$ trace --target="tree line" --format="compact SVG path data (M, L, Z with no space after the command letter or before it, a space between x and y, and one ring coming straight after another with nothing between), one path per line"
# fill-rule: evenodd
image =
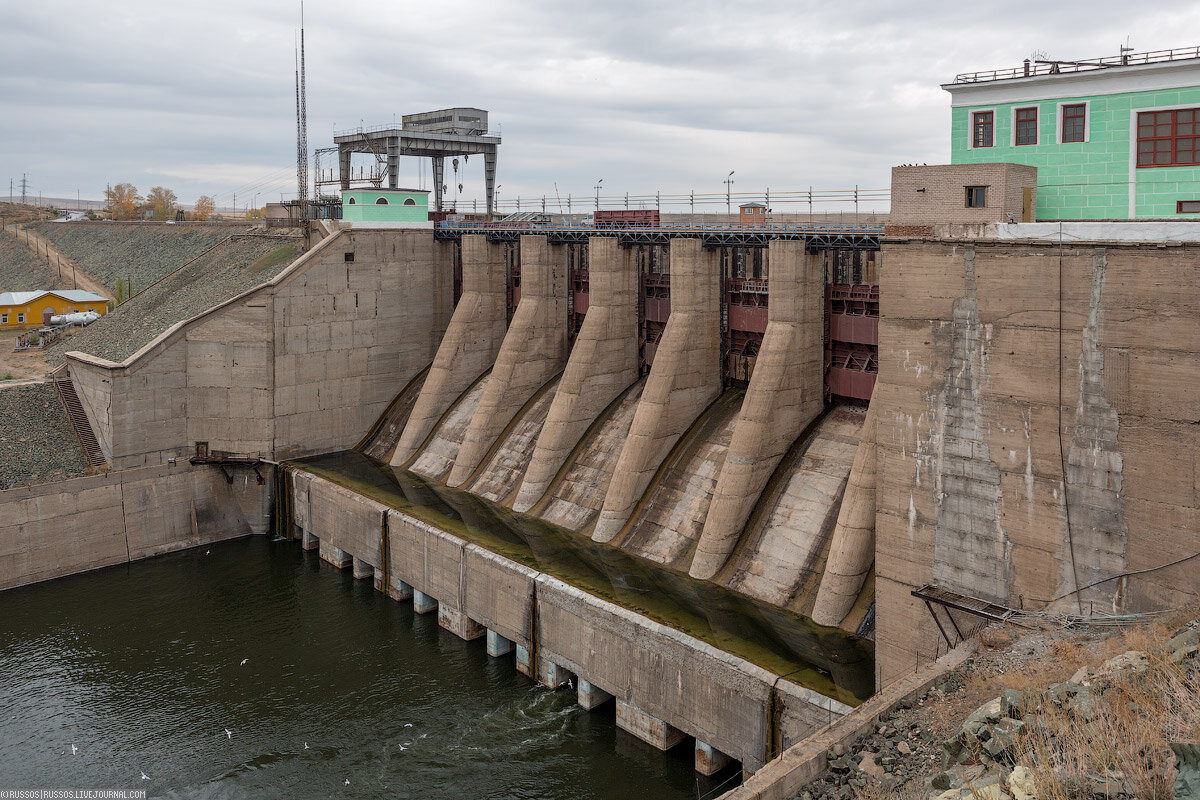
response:
M113 220L128 220L150 218L163 221L181 218L177 195L170 189L160 186L153 187L144 197L138 194L137 188L129 182L106 186L105 192L105 211ZM202 195L196 200L193 211L186 216L190 220L204 221L215 217L216 205L214 199L207 195ZM259 219L264 215L260 209L251 209L246 212L247 219Z

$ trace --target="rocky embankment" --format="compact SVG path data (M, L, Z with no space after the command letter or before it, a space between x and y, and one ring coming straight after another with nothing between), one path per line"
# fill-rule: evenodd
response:
M35 231L48 240L105 286L116 287L118 279L131 282L135 293L174 271L231 235L248 232L251 228L229 225L93 222L72 222L68 223L43 223L35 226Z
M64 407L52 383L43 382L31 384L0 386L0 490L31 484L76 477L85 474L86 466L81 449L68 420Z
M1094 798L1200 798L1200 621L1194 620L1173 633L1152 624L1101 637L1080 633L1033 633L1013 642L1005 631L985 632L981 653L938 683L916 703L902 705L851 746L828 752L828 771L798 795L798 800L854 800L865 798L1028 800L1090 800Z

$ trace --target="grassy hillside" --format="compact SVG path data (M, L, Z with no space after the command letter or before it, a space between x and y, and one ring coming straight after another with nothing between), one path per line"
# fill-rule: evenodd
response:
M26 245L6 233L0 233L0 292L17 291L32 291L50 288L52 277L51 270L43 263L39 262Z

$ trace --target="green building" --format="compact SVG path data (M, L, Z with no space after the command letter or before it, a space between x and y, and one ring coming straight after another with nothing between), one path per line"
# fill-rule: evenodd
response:
M1039 61L1013 69L960 75L942 87L952 95L952 164L1007 162L1037 167L1037 220L1200 219L1200 47L1071 62Z
M353 223L354 227L405 227L429 225L428 204L429 191L416 189L362 188L342 190L342 219Z

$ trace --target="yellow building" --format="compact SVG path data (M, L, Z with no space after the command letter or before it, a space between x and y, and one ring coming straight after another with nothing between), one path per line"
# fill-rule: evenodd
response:
M46 290L26 292L8 292L0 293L0 327L9 326L42 325L47 311L51 316L76 312L93 311L101 315L107 312L107 299L97 294L81 290Z

